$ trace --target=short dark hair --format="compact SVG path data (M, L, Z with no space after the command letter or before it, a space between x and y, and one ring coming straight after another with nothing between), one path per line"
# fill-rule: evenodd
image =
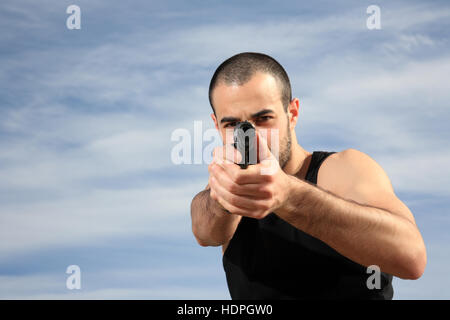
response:
M243 52L233 56L224 61L216 70L211 80L209 88L209 101L214 113L215 111L212 100L212 95L213 91L218 84L222 82L228 85L235 84L242 85L249 81L255 73L260 72L269 74L276 79L280 88L281 99L286 112L289 104L292 99L291 87L289 78L283 67L273 58L265 54L253 52Z

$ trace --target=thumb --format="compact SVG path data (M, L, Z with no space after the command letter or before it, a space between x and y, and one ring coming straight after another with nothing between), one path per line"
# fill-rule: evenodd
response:
M258 147L259 151L258 153L260 157L260 162L262 165L260 173L264 175L272 175L276 173L279 169L279 164L277 159L269 148L267 142L266 138L259 132L257 133L258 141ZM271 140L272 149L275 146L275 152L278 152L278 138L274 142L274 138L272 135Z
M271 160L275 159L275 158L268 146L268 144L266 138L258 131L256 131L257 140L258 148L258 156L259 162L261 162L265 160Z

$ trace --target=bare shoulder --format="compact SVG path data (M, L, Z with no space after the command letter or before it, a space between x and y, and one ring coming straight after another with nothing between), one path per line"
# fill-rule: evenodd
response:
M321 166L318 175L317 185L323 188L331 191L339 195L346 195L353 187L360 185L380 186L388 192L393 192L391 183L387 175L381 166L371 157L367 154L356 149L350 148L345 150L335 153L327 157Z
M381 166L373 159L369 155L355 149L347 149L330 156L325 160L319 170L318 177L318 186L339 196L345 199L354 201L358 203L384 209L394 214L404 218L415 224L415 220L409 208L396 196L389 178Z

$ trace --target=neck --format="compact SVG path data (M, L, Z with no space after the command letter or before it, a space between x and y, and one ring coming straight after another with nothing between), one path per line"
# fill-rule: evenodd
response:
M298 143L294 133L292 136L291 155L289 160L284 167L283 170L286 174L293 175L303 179L306 174L307 168L310 161L309 157L311 153L302 148Z

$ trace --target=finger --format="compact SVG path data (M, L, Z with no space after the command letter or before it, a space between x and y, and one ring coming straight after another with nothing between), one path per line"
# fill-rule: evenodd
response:
M229 213L235 214L248 217L255 218L254 216L256 212L254 208L250 209L241 208L231 203L224 198L220 196L219 195L215 190L217 190L217 185L215 179L210 179L213 181L211 185L210 194L211 198L217 202L221 207ZM260 209L267 210L268 207L267 204L262 203L261 205L264 206Z
M217 184L215 178L210 178L211 182L210 197L218 203L222 208L230 213L238 214L241 215L246 214L246 213L245 209L242 209L235 206L231 204L226 201L221 197L219 195L216 191L217 189Z
M242 196L239 196L231 193L227 190L219 183L217 181L214 176L210 179L214 185L215 191L219 199L223 199L227 203L235 207L240 209L255 210L263 208L267 203L267 201L262 199L254 199Z
M272 181L267 176L261 173L261 169L265 167L265 164L261 164L251 165L246 169L242 169L238 166L234 164L224 164L220 167L222 167L230 179L235 183L239 185L258 184L266 183Z
M269 149L266 138L262 134L258 133L258 138L260 149L260 162L257 168L254 168L259 170L260 174L267 177L275 174L280 168L278 160L279 152L279 147L278 142L279 144L278 130L273 129L270 131L271 137L271 149Z
M240 152L235 148L233 144L226 144L224 147L225 151L226 159L234 163L240 163L242 159L242 156Z
M258 156L259 162L263 161L267 159L272 159L275 157L274 156L269 148L266 137L265 137L258 131L256 131L257 140L258 148ZM271 133L273 139L271 139L271 143L272 147L278 147L278 141L277 137L278 135L273 132L271 132L278 129L270 129Z
M220 198L217 202L227 211L232 214L235 214L243 216L248 216L248 212L244 209L241 209L236 207L232 205Z
M236 214L242 216L259 219L267 215L267 212L270 211L269 208L268 204L262 204L259 209L254 208L250 209L247 209L238 207L227 201L223 198L222 197L218 197L217 203L224 209L229 213Z
M223 147L215 147L213 151L213 157L212 162L211 164L215 163L220 164L222 162L223 162L224 157L223 154Z
M238 163L241 161L242 157L240 153L234 146L230 144L226 144L226 145L219 147L215 148L213 154L213 161L219 164L220 165L225 162L226 163Z
M212 168L210 173L210 177L214 177L223 187L231 193L237 195L250 197L256 199L263 199L267 198L271 196L271 194L264 184L258 183L252 183L240 185L233 181L227 173L223 167L217 165Z

